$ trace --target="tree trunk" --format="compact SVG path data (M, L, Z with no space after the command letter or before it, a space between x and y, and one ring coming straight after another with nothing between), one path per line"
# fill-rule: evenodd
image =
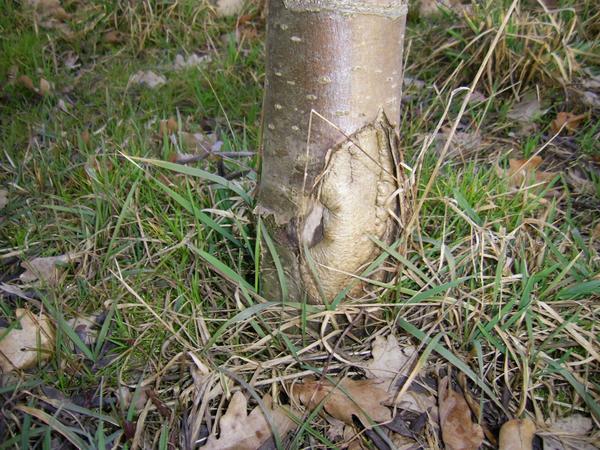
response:
M399 119L402 79L402 60L407 0L269 0L268 8L266 91L263 113L262 168L259 187L257 212L262 218L276 251L276 259L267 250L262 267L262 288L266 298L317 303L329 302L353 281L354 286L349 294L360 295L365 288L352 280L381 252L371 237L389 242L400 232L397 218L403 216L397 193L403 184L395 128Z

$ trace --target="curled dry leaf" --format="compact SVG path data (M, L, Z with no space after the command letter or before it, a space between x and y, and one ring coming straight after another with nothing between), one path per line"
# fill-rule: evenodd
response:
M531 450L533 445L533 440L536 430L535 424L529 419L516 419L508 421L502 425L499 438L499 450Z
M541 435L544 450L597 450L594 439L590 435L593 429L593 423L591 418L577 414L560 419L550 425L548 432Z
M20 308L16 310L16 315L21 327L15 326L8 330L4 328L0 328L0 349L0 369L5 373L17 369L26 369L32 367L39 360L47 360L50 356L53 345L54 335L51 325L50 319L44 314L35 315L27 309Z
M174 61L173 68L175 70L181 70L193 67L201 66L211 61L210 55L198 55L192 52L187 58L180 54L177 54Z
M139 71L130 77L129 81L130 83L144 85L152 89L156 88L166 83L166 79L164 76L156 74L156 73L150 70L148 71Z
M127 38L126 34L120 31L114 30L110 30L103 35L102 39L105 43L112 44L117 44L124 43L127 39Z
M433 417L437 419L436 403L433 396L411 390L398 397L395 390L391 388L393 382L408 376L418 355L415 346L408 346L402 349L394 335L389 334L386 338L380 336L376 337L372 349L372 359L365 365L365 371L367 378L377 380L379 388L388 392L389 403L401 409L421 413L429 411Z
M81 316L73 318L66 322L69 326L87 346L93 345L96 341L99 330L102 315L101 313L88 316Z
M481 134L477 131L456 131L453 136L450 144L447 157L454 158L458 156L465 157L481 148L482 144L482 139ZM436 148L436 152L440 154L447 141L450 137L450 128L444 127L440 133L439 132L435 138Z
M168 118L170 119L165 120L161 120L159 124L159 130L161 135L168 134L172 134L177 132L178 130L178 124L177 120L173 117Z
M88 146L90 142L91 138L91 136L89 130L86 129L81 132L81 139L84 145Z
M18 77L17 81L20 85L33 92L37 93L37 90L33 82L29 76L25 75L22 75Z
M40 78L39 87L39 91L38 91L41 96L47 96L52 93L51 92L52 89L50 83L46 80L44 78Z
M570 134L573 134L579 127L581 123L587 116L587 114L576 115L572 113L568 112L559 112L556 117L551 123L551 130L555 135L564 129Z
M545 111L542 109L540 101L536 94L531 92L524 96L521 100L512 107L508 114L508 118L522 125L529 125L537 118L542 115Z
M243 393L239 391L233 395L226 412L221 418L219 423L220 431L219 439L212 433L208 438L206 445L202 448L206 450L256 450L273 436L272 425L280 437L285 436L296 424L290 418L283 407L274 405L269 395L264 395L263 402L271 419L271 423L266 419L260 406L255 407L247 416L247 402Z
M76 261L76 255L70 254L66 254L62 255L49 257L41 257L35 258L30 261L25 261L21 263L22 267L26 269L26 271L20 275L20 280L25 283L31 283L37 281L42 281L48 284L53 285L57 284L62 273L61 265Z
M311 410L321 405L325 412L349 425L353 425L352 417L356 416L366 427L370 427L372 422L380 423L391 419L391 413L388 407L384 406L384 402L388 399L389 394L383 387L385 383L380 380L361 380L343 379L336 385L327 379L319 381L310 376L300 384L294 384L290 390L293 398Z
M122 411L127 411L132 403L134 403L134 407L136 411L141 411L147 403L148 397L145 389L139 389L136 397L135 390L133 393L127 386L121 386L116 393L117 398Z
M412 346L401 348L397 340L394 335L390 334L387 338L380 336L376 337L372 347L372 358L367 364L365 370L367 378L376 378L393 381L395 378L408 375L417 356L416 348Z
M8 203L8 191L4 189L0 189L0 210L4 208Z
M447 450L477 450L483 442L483 432L482 427L478 424L473 422L471 418L471 412L463 395L455 391L450 384L450 377L446 377L439 381L438 391L439 413L440 424L442 431L442 437Z
M541 183L548 183L557 176L557 173L538 170L543 160L540 156L535 156L528 159L509 159L509 168L506 174L508 178L509 185L514 188L525 187Z

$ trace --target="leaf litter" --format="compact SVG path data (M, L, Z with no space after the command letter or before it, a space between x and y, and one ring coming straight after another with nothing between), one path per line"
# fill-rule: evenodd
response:
M501 427L499 439L499 450L532 450L533 446L533 441L536 430L536 426L532 420L528 419L518 420L520 419L514 419L506 422Z
M454 390L451 384L450 377L447 376L439 381L438 389L439 417L442 433L442 438L447 450L477 450L483 442L484 437L481 425L472 421L470 409L467 402L462 394Z
M139 71L132 75L129 80L130 83L145 86L151 89L155 89L167 83L167 81L165 77L161 75L157 74L151 70L145 71Z
M20 276L20 280L24 283L42 282L50 285L54 285L58 284L64 271L63 267L68 264L75 262L79 259L78 255L69 253L62 255L46 257L40 257L27 261L23 261L21 264L24 269L26 269Z
M292 413L280 406L275 404L269 394L261 398L266 410L257 405L248 415L246 398L241 391L237 391L233 395L229 403L227 410L219 420L219 434L213 433L209 436L206 445L201 448L208 450L257 450L266 442L273 437L273 433L277 433L280 439L296 426L294 421L290 417ZM269 416L267 420L265 413Z
M44 361L50 358L54 343L54 334L49 317L42 313L36 315L28 309L18 307L15 312L16 320L11 327L0 327L0 369L5 373L18 369L27 369L33 366L39 361Z

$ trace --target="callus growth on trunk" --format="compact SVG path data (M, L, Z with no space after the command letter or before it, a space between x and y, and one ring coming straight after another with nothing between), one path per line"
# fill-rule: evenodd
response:
M394 128L398 123L402 80L402 53L405 25L406 4L399 0L271 0L268 5L266 93L264 107L262 166L257 209L273 241L284 272L284 290L271 258L266 258L262 268L263 291L270 299L281 298L282 292L288 292L285 300L300 301L306 298L313 303L330 302L380 252L372 237L389 242L400 232L395 217L399 212L399 193L404 182L399 165L400 157ZM358 294L361 286L357 285L352 293Z

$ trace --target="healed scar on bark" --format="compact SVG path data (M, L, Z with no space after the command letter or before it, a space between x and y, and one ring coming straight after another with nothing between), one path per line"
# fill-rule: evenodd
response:
M310 300L315 303L329 302L359 274L380 253L380 249L370 237L375 237L384 242L390 243L397 231L396 223L389 211L397 212L398 200L394 194L398 187L395 168L398 152L394 131L382 111L375 121L354 133L351 137L329 151L323 171L318 176L307 203L299 228L300 258L300 272ZM363 286L357 285L350 294L358 294Z

